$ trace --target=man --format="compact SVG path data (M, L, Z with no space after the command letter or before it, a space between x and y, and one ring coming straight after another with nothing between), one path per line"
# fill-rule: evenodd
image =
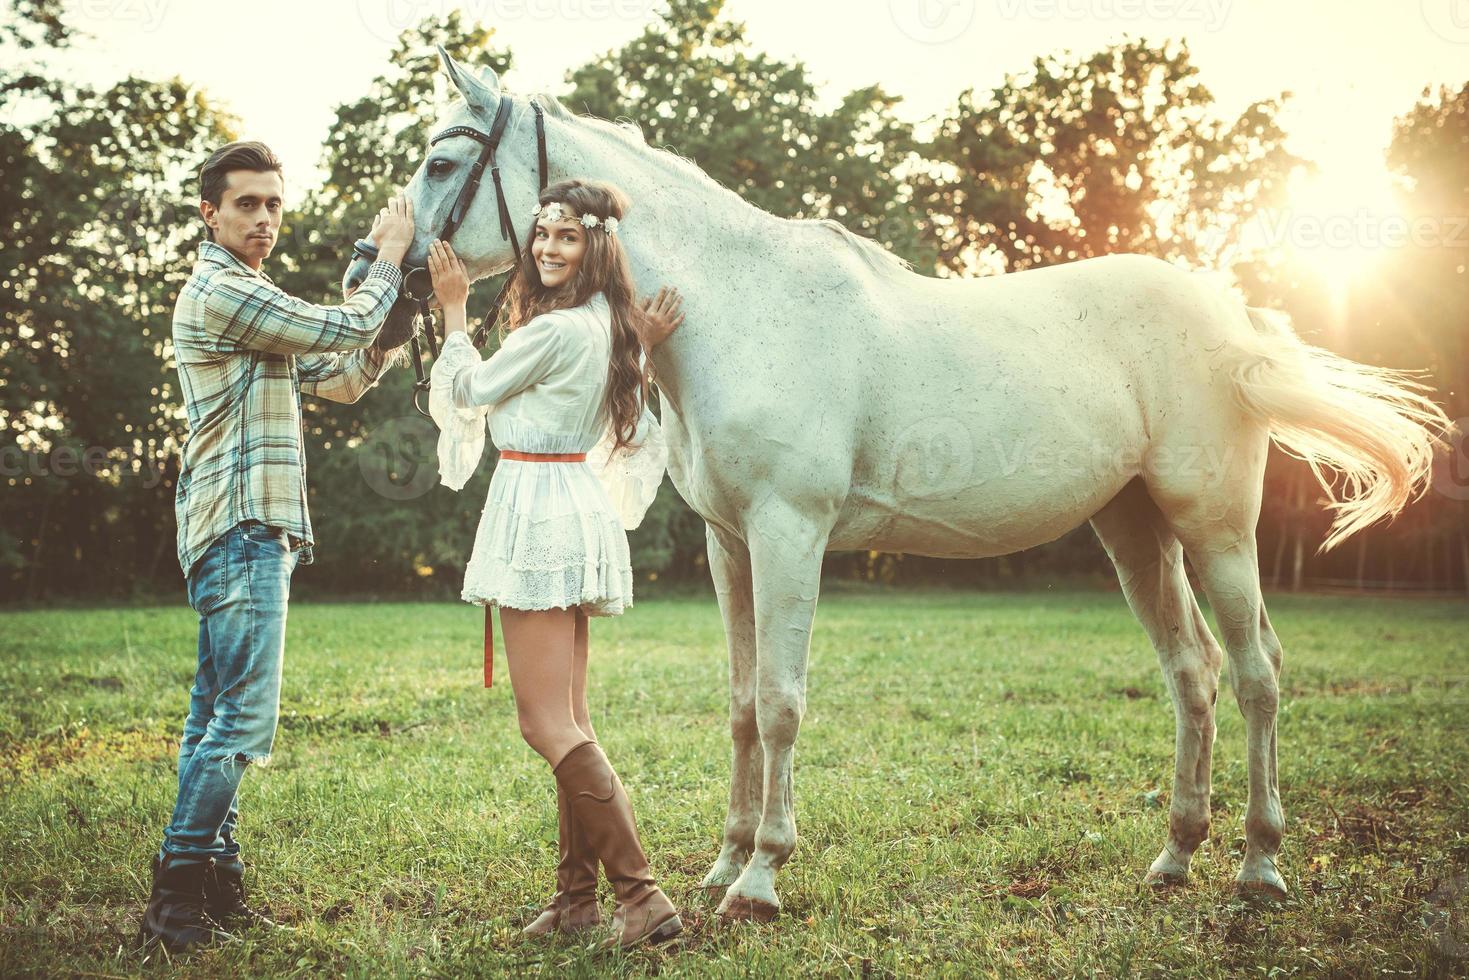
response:
M308 515L299 400L301 393L351 403L376 384L393 355L375 342L401 285L400 264L414 234L411 207L399 194L380 212L370 235L380 254L363 283L341 306L317 306L287 295L262 271L282 224L284 188L280 163L264 144L236 141L215 152L200 170L200 211L208 232L174 309L173 344L190 429L177 488L178 551L191 605L199 615L198 666L179 756L177 803L154 862L152 891L140 930L142 941L177 951L228 937L224 927L265 921L245 903L239 845L235 840L238 786L247 765L268 761L277 722L290 577L297 563L311 562L312 532Z

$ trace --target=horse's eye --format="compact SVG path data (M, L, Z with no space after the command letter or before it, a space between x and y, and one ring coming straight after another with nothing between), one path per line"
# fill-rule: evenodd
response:
M446 175L454 169L454 164L451 160L439 159L431 162L429 166L429 175L433 177L440 177Z

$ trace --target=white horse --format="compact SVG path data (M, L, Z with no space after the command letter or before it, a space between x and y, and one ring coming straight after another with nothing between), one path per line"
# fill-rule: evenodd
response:
M720 913L767 919L780 909L774 877L796 846L791 762L805 706L808 648L826 550L869 549L948 557L997 556L1045 544L1089 519L1116 567L1127 600L1154 645L1176 713L1176 764L1166 844L1147 874L1154 883L1181 883L1210 823L1210 769L1221 653L1184 574L1187 553L1217 618L1247 736L1249 794L1239 888L1285 893L1276 859L1284 824L1277 787L1275 727L1281 647L1262 604L1255 539L1268 441L1346 477L1340 497L1322 477L1337 518L1327 545L1398 511L1422 491L1446 417L1404 378L1303 345L1290 331L1211 281L1150 258L1123 255L989 278L954 280L915 275L885 251L830 222L781 219L757 209L673 154L646 146L636 130L572 114L544 95L551 181L577 176L610 180L628 191L634 206L619 230L641 293L675 283L686 295L687 322L654 355L674 485L707 523L708 556L728 641L733 749L730 802L721 850L702 885L726 890ZM433 146L408 187L419 230L408 262L420 265L481 146L460 136ZM498 154L510 212L527 233L536 196L536 142L529 99L519 97ZM486 180L453 244L476 279L508 270L513 256L499 229L494 191ZM493 70L472 74L441 52L448 75L463 97L438 123L487 129L503 91Z

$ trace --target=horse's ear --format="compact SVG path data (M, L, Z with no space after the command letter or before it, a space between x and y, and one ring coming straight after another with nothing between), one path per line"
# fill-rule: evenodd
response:
M470 106L478 108L490 108L496 105L500 96L500 88L498 76L491 67L486 66L478 77L457 62L441 44L437 49L445 70L451 81Z

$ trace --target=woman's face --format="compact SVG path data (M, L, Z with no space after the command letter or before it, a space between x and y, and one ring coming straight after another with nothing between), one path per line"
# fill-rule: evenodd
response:
M544 288L554 289L572 281L575 276L587 249L586 229L577 218L568 217L560 221L550 222L543 219L538 221L532 246L532 254Z

